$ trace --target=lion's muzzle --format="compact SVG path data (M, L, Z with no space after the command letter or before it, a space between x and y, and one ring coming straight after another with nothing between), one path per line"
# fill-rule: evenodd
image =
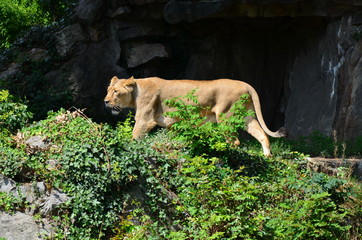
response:
M122 108L118 106L112 105L108 102L110 101L105 100L104 102L106 107L112 111L110 112L114 115L118 115L122 110Z

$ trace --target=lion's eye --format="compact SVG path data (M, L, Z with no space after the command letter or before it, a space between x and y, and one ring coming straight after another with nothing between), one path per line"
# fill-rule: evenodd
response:
M117 90L114 90L114 94L117 94Z

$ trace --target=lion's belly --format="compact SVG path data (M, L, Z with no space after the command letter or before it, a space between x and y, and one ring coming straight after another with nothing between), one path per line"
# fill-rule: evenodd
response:
M158 116L157 116L155 120L157 124L158 125L162 127L168 127L174 123L176 122L176 120L172 118L163 116L164 115L160 115Z
M155 120L157 124L158 125L162 127L170 127L173 123L177 122L177 120L173 118L162 116L164 115L159 115ZM205 116L206 117L206 121L217 122L215 114L206 114L199 117Z

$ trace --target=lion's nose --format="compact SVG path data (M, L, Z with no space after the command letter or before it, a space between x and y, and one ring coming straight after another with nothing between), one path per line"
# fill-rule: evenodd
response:
M107 104L110 102L108 100L104 100L104 103Z

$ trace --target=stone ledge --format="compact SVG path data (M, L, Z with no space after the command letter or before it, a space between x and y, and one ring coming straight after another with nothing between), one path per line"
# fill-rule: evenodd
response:
M307 158L308 161L307 166L308 169L311 170L318 172L322 172L331 175L336 175L341 172L340 171L339 167L349 168L351 173L351 176L355 177L357 180L362 181L362 159L350 158L352 159L330 158L314 157L312 158Z

